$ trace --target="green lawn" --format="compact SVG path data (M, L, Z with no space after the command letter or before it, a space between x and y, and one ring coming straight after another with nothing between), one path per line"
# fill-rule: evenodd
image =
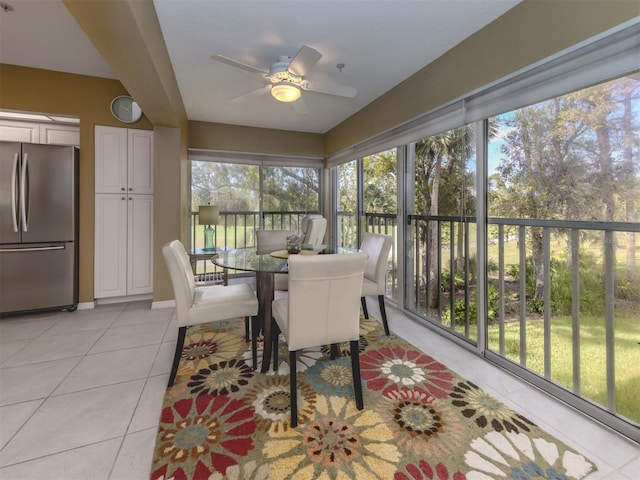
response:
M639 312L617 310L614 327L615 333L615 364L616 412L640 424L640 316ZM605 330L604 319L600 317L583 316L580 320L580 392L582 396L606 407L607 403ZM552 317L551 324L551 380L571 390L573 386L572 347L572 336L571 317ZM543 321L529 321L526 326L527 348L526 368L543 375L544 373ZM505 356L519 364L520 323L512 323L505 326ZM498 352L498 326L492 325L488 329L489 341L489 349Z

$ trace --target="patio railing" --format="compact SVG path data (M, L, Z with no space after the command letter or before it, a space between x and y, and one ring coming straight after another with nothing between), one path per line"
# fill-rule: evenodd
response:
M300 222L307 214L316 212L294 211L284 212L266 211L262 213L255 211L220 211L219 216L219 224L215 225L214 244L217 248L238 248L255 246L255 232L263 228L269 230L285 230L300 231ZM194 210L191 214L191 249L202 248L204 243L203 230L204 226L198 224L198 212ZM207 260L198 260L196 267L196 273L205 277L209 274L219 274L222 270Z
M487 313L489 317L487 349L590 402L594 402L609 412L637 426L640 421L640 405L627 400L638 396L637 375L632 372L639 359L637 347L640 329L640 283L629 263L640 265L640 223L592 222L489 218L487 254ZM407 285L405 307L414 313L475 343L477 339L476 296L478 275L475 217L439 217L410 215L408 219L411 235L406 264L411 285Z

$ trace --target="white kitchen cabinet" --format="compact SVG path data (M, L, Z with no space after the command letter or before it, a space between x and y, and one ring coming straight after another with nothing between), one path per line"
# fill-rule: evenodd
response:
M95 126L95 193L112 193L153 194L153 131L113 127Z
M46 144L80 146L80 135L79 126L59 124L40 124L39 129L39 143Z
M95 209L94 295L95 299L150 294L153 290L153 133L149 131L112 127L95 126L95 176L96 180Z
M94 298L101 298L127 295L127 233L128 227L127 216L128 206L125 194L120 195L106 194L95 194L95 242L94 265Z
M153 293L153 195L137 195L133 194L128 197L127 207L127 295L131 295Z
M153 293L153 195L118 194L95 194L95 231L94 294L95 298L117 297Z
M0 123L0 141L7 141L25 143L39 143L39 124L35 122L12 121L8 120L2 120Z
M0 140L25 143L32 143L61 145L80 146L80 134L78 125L73 125L50 123L43 123L20 121L14 121L1 119L0 122Z

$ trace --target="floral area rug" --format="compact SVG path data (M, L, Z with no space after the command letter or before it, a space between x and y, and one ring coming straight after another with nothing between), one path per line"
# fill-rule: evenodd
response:
M244 324L242 320L190 327L187 332L182 358L175 384L166 392L158 430L151 474L153 480L159 479L328 480L374 479L386 480L467 479L578 479L595 470L594 464L506 406L404 340L394 336L386 337L378 321L361 319L360 356L365 409L360 411L355 407L348 344L340 346L340 357L332 361L328 347L302 351L298 357L299 427L290 428L290 409L288 353L284 341L280 342L280 365L277 373L264 374L252 370L250 345L244 342Z

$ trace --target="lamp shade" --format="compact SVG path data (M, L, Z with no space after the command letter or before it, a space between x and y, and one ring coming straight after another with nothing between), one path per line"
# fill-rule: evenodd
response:
M279 101L284 102L292 102L297 100L301 95L300 89L295 85L288 82L279 82L272 86L271 92L272 96Z
M207 205L205 206L199 206L199 212L198 214L199 218L198 223L201 225L217 225L219 221L219 210L218 206Z

